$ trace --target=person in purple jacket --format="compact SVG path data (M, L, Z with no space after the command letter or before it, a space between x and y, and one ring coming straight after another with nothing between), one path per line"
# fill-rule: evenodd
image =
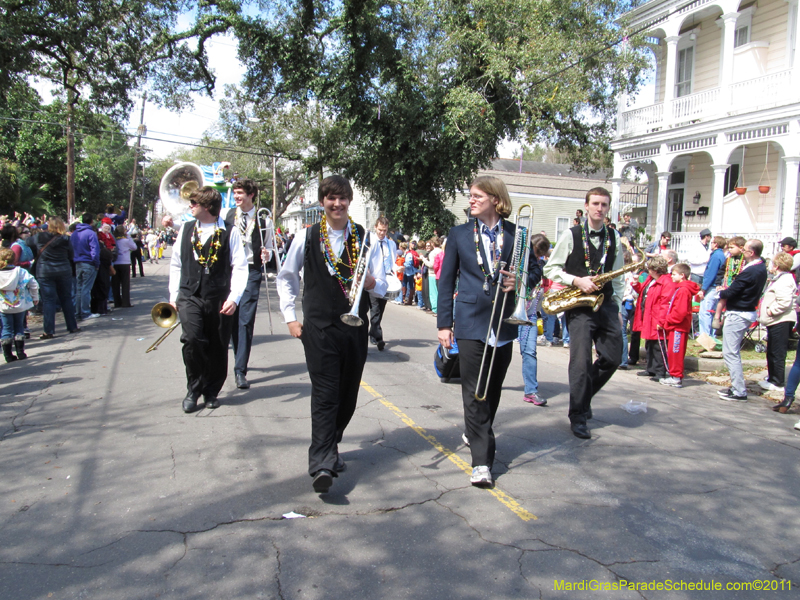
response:
M73 250L76 278L75 313L78 321L86 319L100 317L90 311L91 292L100 264L100 251L98 237L93 225L94 220L92 215L87 212L82 215L82 222L76 228L70 239Z

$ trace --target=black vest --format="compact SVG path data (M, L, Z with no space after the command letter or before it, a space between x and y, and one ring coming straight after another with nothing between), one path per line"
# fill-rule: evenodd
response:
M351 311L348 299L343 292L339 280L328 271L320 240L320 223L316 223L307 230L304 265L304 290L302 303L304 319L311 321L319 329L333 325L352 328L342 322L340 316ZM364 328L369 326L368 314L370 306L368 292L364 290L361 297L358 313L364 322ZM364 230L360 225L356 225L362 245L364 238ZM351 277L348 267L340 265L341 273L347 277ZM353 237L352 231L345 243L348 247L352 247ZM358 257L352 257L354 263ZM343 255L347 250L343 249Z
M568 274L579 277L585 277L590 275L586 268L584 248L581 231L584 226L575 226L569 229L573 237L573 249L566 261L564 269ZM602 237L598 249L589 241L589 256L591 269L598 274L611 271L615 262L616 254L616 237L610 228L605 229L611 237L611 241L604 265L600 264L604 250L605 241ZM612 282L608 281L600 290L605 296L605 300L609 302L613 292Z
M215 263L210 267L208 275L195 258L192 247L196 221L185 224L181 242L180 253L182 264L179 295L183 297L197 296L206 299L226 299L230 292L231 272L231 257L229 245L230 228L221 229L220 246ZM206 256L213 239L213 235L204 243L202 254Z
M257 221L252 231L251 238L253 253L253 267L259 269L262 267L261 252L262 247L261 238L260 227L265 224L263 219L256 219ZM237 208L235 207L229 209L227 214L224 218L227 227L231 228L236 227L235 218ZM240 231L240 237L244 238L244 237Z

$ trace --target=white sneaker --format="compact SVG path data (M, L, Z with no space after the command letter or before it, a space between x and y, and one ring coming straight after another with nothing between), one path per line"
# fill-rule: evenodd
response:
M462 434L461 438L465 446L469 447L470 445L470 443L466 433L462 433Z
M478 487L493 487L493 481L491 473L488 466L478 466L473 468L472 474L470 480L472 485Z
M101 315L96 313L92 313L85 318L88 319L92 319L101 317Z
M564 342L563 344L563 348L564 348L568 349L570 346L569 342Z
M660 384L678 388L682 388L682 379L675 377L667 377L659 380Z
M783 392L784 388L777 386L766 380L762 380L757 382L760 387L766 391L772 391Z
M800 430L800 421L799 421L794 425L794 429L796 430Z

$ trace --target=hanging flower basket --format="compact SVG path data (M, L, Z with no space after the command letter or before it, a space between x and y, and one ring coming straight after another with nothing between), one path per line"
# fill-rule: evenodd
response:
M767 185L760 185L759 184L758 189L761 194L767 194L770 192L771 186Z
M747 190L747 187L736 187L735 190L738 195L742 195L746 194Z

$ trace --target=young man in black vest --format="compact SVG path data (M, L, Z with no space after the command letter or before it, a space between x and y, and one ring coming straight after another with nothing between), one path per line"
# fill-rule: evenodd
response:
M190 198L190 210L196 221L186 223L180 230L174 245L170 266L170 301L179 313L182 330L181 338L183 359L186 369L188 390L182 405L185 413L197 411L197 400L202 395L207 409L219 408L218 395L227 376L228 348L235 311L247 284L247 262L238 229L227 226L220 216L221 200L219 192L207 186L194 192Z
M585 200L586 221L564 233L558 241L544 269L544 276L558 283L576 287L586 294L604 294L604 300L598 311L594 312L589 308L575 308L567 312L567 321L570 338L570 361L568 370L570 389L569 417L573 435L586 440L591 437L586 421L592 418L591 399L613 375L620 363L623 343L619 312L624 289L624 278L617 277L600 288L592 281L595 276L622 268L624 260L619 233L603 224L610 207L611 195L606 189L599 187L588 191ZM594 343L598 358L592 362L592 347Z
M248 273L247 286L237 306L232 333L232 339L235 358L234 372L236 386L241 389L248 389L250 385L246 378L248 364L251 350L254 327L262 279L262 265L270 261L271 253L268 249L273 248L273 230L271 218L257 223L255 202L258 192L258 186L250 179L241 179L233 183L233 193L236 207L229 209L224 219L228 227L238 229L248 264ZM265 230L264 248L262 247L261 234L262 226Z
M365 237L365 229L354 223L347 212L354 193L346 178L334 175L324 178L317 193L324 212L321 222L298 232L288 252L277 278L277 285L282 311L291 335L302 340L311 384L312 439L309 449L309 472L315 493L327 493L333 481L347 466L338 454L338 445L355 410L362 372L367 357L370 301L368 295L383 297L387 289L379 252L372 252L365 275L364 292L358 301L357 312L363 323L358 327L345 324L340 316L351 311L348 295L352 285L357 285L354 272ZM295 310L295 299L299 293L301 269L303 273L304 292L302 301L304 323L298 321Z

